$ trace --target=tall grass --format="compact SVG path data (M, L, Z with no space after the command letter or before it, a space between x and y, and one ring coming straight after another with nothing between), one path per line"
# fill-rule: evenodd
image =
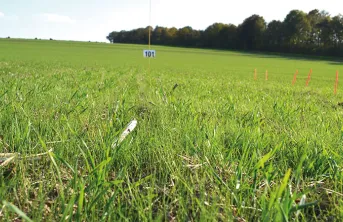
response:
M20 158L8 165L0 168L0 219L5 221L18 219L38 221L95 221L99 220L114 221L128 220L137 221L163 220L168 221L203 220L238 221L343 220L342 150L343 129L342 116L342 94L339 88L337 97L333 95L335 69L343 71L343 66L323 60L294 60L287 58L213 51L156 47L158 56L152 63L151 73L147 68L147 61L140 58L141 46L11 40L0 40L0 46L5 50L0 56L0 153L18 153L22 156L33 155L53 150L39 160ZM129 134L123 142L113 146L131 119L138 119L137 128ZM300 69L297 82L293 87L291 83L295 69ZM305 87L306 78L311 67L313 72L309 86ZM263 74L268 68L269 80L265 82ZM258 80L254 81L254 68L258 69Z

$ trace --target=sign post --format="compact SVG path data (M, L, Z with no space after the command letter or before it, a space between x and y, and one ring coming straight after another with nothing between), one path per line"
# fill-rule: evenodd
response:
M148 58L149 60L149 74L150 72L151 63L150 59L152 58L155 58L156 56L156 50L151 50L151 0L150 0L149 11L149 29L148 50L143 50L143 56L144 58Z

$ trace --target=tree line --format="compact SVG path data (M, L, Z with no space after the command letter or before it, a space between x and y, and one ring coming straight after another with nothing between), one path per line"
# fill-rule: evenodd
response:
M178 29L177 28L157 27L153 28L149 26L145 28L140 28L129 31L114 31L108 34L107 39L112 43L120 43L147 44L149 40L149 28L151 31L151 42L156 45L191 47L220 49L262 51L294 53L309 54L331 56L343 56L343 16L339 15L332 17L328 12L315 9L308 13L298 10L291 10L283 21L273 20L268 24L263 17L255 14L245 19L242 24L237 26L232 24L214 23L204 30L196 30L189 26Z

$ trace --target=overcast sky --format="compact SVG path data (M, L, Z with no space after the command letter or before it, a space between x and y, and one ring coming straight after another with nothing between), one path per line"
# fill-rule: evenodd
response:
M0 0L0 37L5 37L9 36L19 38L41 38L45 39L49 38L65 40L100 41L106 41L107 34L111 31L129 30L140 27L145 27L149 25L149 0ZM316 9L328 11L331 15L343 14L343 0L284 0L280 1L274 0L198 0L152 0L152 14L151 25L155 27L156 25L181 28L188 25L196 29L204 29L215 22L230 23L237 25L241 23L246 18L254 14L258 14L264 17L267 22L274 19L279 20L283 20L289 11L293 9L298 9L307 12L313 9Z

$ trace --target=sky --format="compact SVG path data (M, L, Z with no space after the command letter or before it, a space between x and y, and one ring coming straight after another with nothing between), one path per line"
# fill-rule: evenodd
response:
M36 38L47 39L51 38L61 40L97 41L106 42L106 36L112 31L129 30L150 25L154 27L157 25L161 26L181 28L185 26L190 26L194 29L203 29L216 22L229 23L237 25L243 22L244 19L254 14L262 15L267 22L274 20L283 20L289 12L294 9L302 10L308 12L313 9L325 10L333 16L343 13L343 0L284 0L280 1L272 0L195 0L151 0L151 24L149 17L149 0L0 0L0 37L23 38Z

